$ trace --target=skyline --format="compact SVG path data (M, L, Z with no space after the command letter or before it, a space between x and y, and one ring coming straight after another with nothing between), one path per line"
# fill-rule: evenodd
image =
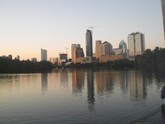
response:
M136 32L140 32L144 33L145 37L145 44L146 48L154 49L156 46L163 47L165 46L164 42L163 23L161 1L150 0L150 2L145 1L141 0L135 1L127 0L123 1L119 0L110 0L96 1L92 0L90 1L72 0L72 2L65 0L48 0L50 1L42 0L30 0L26 1L16 0L0 0L0 18L3 17L0 20L0 55L6 55L11 54L14 56L20 55L21 60L24 59L30 59L35 57L40 61L40 48L45 48L48 52L48 58L53 57L58 57L59 52L66 53L66 46L68 49L69 58L71 53L71 44L80 44L85 52L85 33L88 27L94 26L93 31L93 53L95 50L95 44L96 40L107 41L112 44L114 48L118 47L119 41L124 40L128 44L127 38L129 33Z

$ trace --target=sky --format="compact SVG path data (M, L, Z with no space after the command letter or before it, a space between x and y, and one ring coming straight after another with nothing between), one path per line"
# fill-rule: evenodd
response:
M30 59L35 57L37 60L41 60L41 48L47 49L48 57L58 57L58 53L66 53L71 54L71 44L75 43L80 44L83 49L85 54L85 33L88 27L93 27L93 49L95 50L95 40L107 41L112 44L113 48L117 48L120 41L123 40L127 43L127 38L129 33L136 32L140 32L145 34L145 47L153 50L156 46L161 47L165 46L164 40L163 25L161 2L160 0L0 0L0 56L12 54L14 58L18 54L22 60Z

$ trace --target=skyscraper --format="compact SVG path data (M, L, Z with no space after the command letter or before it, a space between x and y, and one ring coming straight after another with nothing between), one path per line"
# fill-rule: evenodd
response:
M128 35L128 53L130 58L134 58L136 55L140 55L144 54L145 48L145 43L144 34L143 34L139 32L135 32L137 33L132 33Z
M76 63L76 59L82 57L84 57L84 53L82 48L80 47L76 48L74 50L74 57L73 61L74 59L74 65Z
M74 61L74 49L76 48L80 48L81 47L80 44L72 44L71 46L71 50L72 62Z
M164 31L164 39L165 37L165 0L161 0L162 8L162 13L163 19Z
M41 61L47 61L47 50L41 48Z
M86 56L93 57L93 51L92 38L92 34L91 30L87 30L86 33Z
M102 43L101 44L101 40L97 40L96 43L95 54L96 52L96 57L98 60L101 56L108 55L109 55L113 53L113 47L110 43L106 41Z
M101 56L101 40L97 40L96 42L95 51L95 55L97 59Z
M111 44L108 42L106 41L102 43L101 46L101 55L109 55L113 53L113 49Z

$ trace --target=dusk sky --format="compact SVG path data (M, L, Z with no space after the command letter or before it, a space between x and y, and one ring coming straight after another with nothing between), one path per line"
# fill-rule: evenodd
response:
M88 27L94 26L93 31L93 46L95 51L95 40L99 40L106 41L110 42L114 48L118 47L119 41L124 40L127 44L127 37L129 33L136 32L141 32L145 34L145 44L146 48L154 49L156 46L163 47L165 46L164 42L163 27L161 4L161 0L0 0L0 55L7 55L12 54L14 58L16 55L20 55L21 60L24 59L30 59L35 57L40 61L40 49L42 48L47 49L48 53L48 57L58 57L58 55L61 51L61 53L66 52L66 48L70 48L68 49L69 57L71 52L71 43L79 43L84 49L85 54L85 32Z

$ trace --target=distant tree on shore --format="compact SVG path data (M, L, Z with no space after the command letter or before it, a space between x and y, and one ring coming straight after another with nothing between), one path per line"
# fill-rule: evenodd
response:
M5 57L7 58L3 57L0 57L0 73L17 73L32 72L47 72L52 70L52 64L50 62L46 61L36 62L32 62L28 60L24 61L26 60L21 61L16 59L12 60L12 59Z
M82 64L78 63L73 65L74 68L105 68L120 69L128 69L132 68L130 69L134 68L134 61L131 61L127 59L123 59L121 60L111 61L103 63L90 63Z
M135 57L135 68L138 69L148 70L153 71L162 70L164 69L165 71L165 48L162 48L156 47L153 51L149 49L146 50L144 54L145 55L139 55Z
M90 63L82 64L78 63L76 64L72 64L68 67L73 68L103 68L122 69L134 69L143 70L156 71L160 71L164 70L165 72L165 48L161 48L157 47L153 50L149 49L147 49L143 55L138 55L136 56L134 61L133 61L126 59L119 60L106 62L107 63ZM14 73L33 72L45 72L52 71L53 67L52 63L48 62L49 61L33 62L29 60L24 61L26 60L21 61L17 59L12 60L11 58L7 57L0 57L0 73ZM55 65L54 67L56 67Z
M73 65L73 67L78 68L104 68L121 69L135 69L139 70L154 71L165 71L165 48L154 47L156 48L154 50L148 49L144 51L146 52L142 55L138 55L136 56L134 61L133 61L126 59L119 60L106 62L107 63L98 63L82 64L77 64Z

